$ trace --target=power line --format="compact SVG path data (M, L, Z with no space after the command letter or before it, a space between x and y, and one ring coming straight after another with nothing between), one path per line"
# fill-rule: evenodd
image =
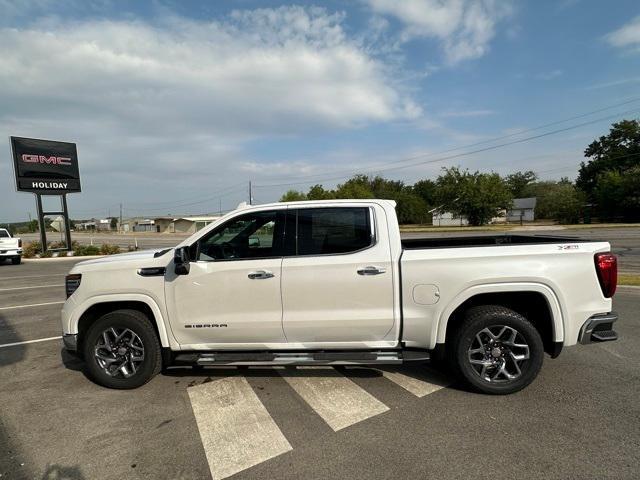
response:
M381 172L399 170L416 166L435 163L476 154L501 148L537 139L575 129L628 114L640 111L637 109L632 109L592 120L578 124L544 133L478 149L470 151L429 160L393 167L372 169L368 171ZM350 176L340 175L342 176L331 177L301 182L282 183L276 184L254 185L254 188L262 188L301 185L325 181L339 180ZM352 171L351 175L359 172L357 171ZM391 163L399 163L397 162L388 162Z

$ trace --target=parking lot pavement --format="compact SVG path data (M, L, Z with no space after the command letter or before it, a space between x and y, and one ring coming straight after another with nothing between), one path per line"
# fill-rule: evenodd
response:
M567 348L557 360L547 359L537 382L518 394L502 397L471 394L443 374L425 367L404 367L396 369L349 368L237 368L171 369L135 391L116 391L98 387L84 377L80 362L62 351L59 339L0 348L0 475L4 478L34 479L169 478L173 479L234 478L324 479L329 478L490 478L547 479L587 478L636 479L640 477L640 403L636 397L640 387L640 329L637 314L640 303L640 289L620 288L615 300L620 340L612 343ZM63 301L63 287L43 287L58 284L76 259L18 266L0 265L0 289L12 287L14 280L27 287L18 297L14 291L0 290L0 345L58 336L60 304L6 309L13 306L37 304L43 295L50 301Z

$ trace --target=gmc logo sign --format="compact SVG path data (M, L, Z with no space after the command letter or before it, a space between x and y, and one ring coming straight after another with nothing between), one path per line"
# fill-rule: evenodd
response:
M29 154L23 154L21 157L22 161L26 163L36 163L58 165L71 165L71 159L67 157L48 156Z

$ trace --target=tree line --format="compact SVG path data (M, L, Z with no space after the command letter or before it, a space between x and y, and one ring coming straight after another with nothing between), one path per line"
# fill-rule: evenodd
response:
M582 162L575 183L565 177L557 181L540 181L534 171L518 171L505 176L494 173L481 173L455 167L444 168L436 179L422 179L411 185L401 181L360 174L354 176L334 189L325 189L320 183L313 186L306 191L289 190L281 197L281 201L314 200L356 198L361 199L374 198L396 200L399 221L403 224L429 223L432 210L452 212L455 216L465 216L471 225L483 225L511 206L514 198L537 197L536 218L554 220L560 223L576 223L596 217L603 221L640 221L640 122L636 120L623 120L612 125L608 134L592 142L584 151L587 162Z

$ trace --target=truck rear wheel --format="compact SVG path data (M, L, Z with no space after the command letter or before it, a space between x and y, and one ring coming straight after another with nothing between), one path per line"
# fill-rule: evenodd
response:
M470 386L483 393L492 394L510 394L523 389L535 379L541 368L543 362L544 350L542 339L536 328L524 317L516 312L505 307L491 305L474 307L468 310L462 323L456 333L453 344L452 363L454 368Z
M93 323L89 328L83 340L83 350L87 372L90 378L98 384L109 388L120 389L133 389L143 385L160 372L162 364L161 357L161 347L155 331L148 318L142 313L136 310L122 309L105 314Z
M21 263L21 257L13 257L11 260L13 265L17 265Z

